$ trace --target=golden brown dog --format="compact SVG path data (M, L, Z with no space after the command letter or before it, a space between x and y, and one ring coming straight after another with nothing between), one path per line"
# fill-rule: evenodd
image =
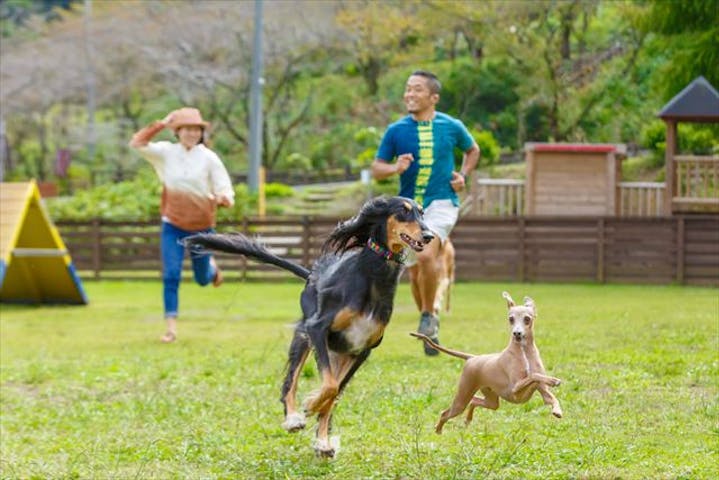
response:
M444 302L445 311L449 312L451 308L450 301L451 287L454 282L455 276L455 250L451 241L448 237L440 247L439 256L440 268L440 272L438 285L434 303L434 314L438 315Z
M559 419L563 416L559 402L548 388L560 385L561 380L546 375L539 351L534 343L533 330L536 313L534 301L528 297L524 297L524 305L516 305L508 293L502 292L508 304L508 318L511 331L510 343L502 352L477 356L445 348L432 342L427 336L412 332L411 335L420 338L437 350L466 360L459 382L457 393L450 407L443 411L435 428L436 433L441 433L444 424L450 419L462 413L469 404L469 408L466 418L466 423L471 422L475 406L496 410L499 406L499 398L518 404L527 402L535 391L539 391L545 403L552 406L552 414ZM485 398L474 397L477 391L481 391Z

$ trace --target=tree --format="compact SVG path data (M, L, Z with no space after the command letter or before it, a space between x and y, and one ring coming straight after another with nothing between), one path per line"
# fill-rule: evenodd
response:
M364 80L370 97L378 94L380 77L393 64L399 63L403 57L418 41L417 21L414 4L408 4L404 9L401 2L391 1L377 2L370 0L352 1L343 2L336 16L336 22L344 30L344 34L349 40L348 54L353 57L353 65Z
M703 75L714 87L719 87L719 6L715 0L669 1L652 0L648 14L641 26L645 32L658 34L665 49L666 61L658 75L660 84L663 88L665 100L669 100L699 75Z
M523 111L544 110L551 138L557 141L585 138L587 120L601 102L615 101L623 95L621 89L614 88L618 79L629 80L645 37L637 32L632 23L636 18L636 7L630 4L605 4L599 17L598 0L572 0L572 1L496 4L509 22L492 37L493 47L512 58L526 79L520 86Z

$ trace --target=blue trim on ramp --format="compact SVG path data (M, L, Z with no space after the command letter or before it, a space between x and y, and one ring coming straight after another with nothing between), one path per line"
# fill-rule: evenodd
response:
M80 279L77 273L73 263L71 262L68 266L68 271L82 299L82 304L88 304L88 299L85 292Z

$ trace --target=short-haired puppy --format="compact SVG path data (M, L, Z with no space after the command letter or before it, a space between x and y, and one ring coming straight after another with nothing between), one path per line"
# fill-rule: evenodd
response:
M424 335L412 332L411 335L420 338L432 347L447 354L466 360L459 381L457 393L450 407L443 411L435 428L436 433L440 434L444 425L449 419L461 414L469 404L465 423L470 424L475 406L496 410L499 406L499 398L518 404L527 402L534 392L538 390L546 405L550 405L552 414L559 419L563 416L559 402L549 389L562 383L558 378L547 376L538 350L534 342L533 330L536 314L534 300L525 296L523 305L516 305L509 293L503 292L502 296L506 299L508 307L508 320L511 332L509 344L504 350L498 353L474 355L452 350L436 344ZM483 392L483 399L474 395L479 391Z

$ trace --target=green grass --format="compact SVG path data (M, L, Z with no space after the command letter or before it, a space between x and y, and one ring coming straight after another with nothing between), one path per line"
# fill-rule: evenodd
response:
M442 316L441 340L447 346L474 353L498 351L507 344L506 307L499 293L506 288L517 300L528 294L536 300L539 314L534 333L548 372L565 382L554 391L564 409L564 419L554 419L537 394L525 405L502 403L499 411L476 410L473 424L465 428L461 416L448 422L441 437L432 430L440 411L448 406L463 362L448 356L425 358L419 342L406 334L416 327L417 317L406 283L400 286L394 315L383 342L348 386L334 414L333 434L341 437L341 448L335 460L317 459L311 449L315 420L309 421L307 430L291 435L281 429L282 408L278 398L292 322L297 318L300 284L226 284L218 290L183 283L179 343L161 345L160 282L85 282L91 305L84 307L0 307L1 391L0 477L5 478L266 478L395 479L546 478L699 479L719 478L719 293L717 289L668 286L629 286L461 283L453 288L453 312ZM300 397L320 384L313 366L304 369Z

